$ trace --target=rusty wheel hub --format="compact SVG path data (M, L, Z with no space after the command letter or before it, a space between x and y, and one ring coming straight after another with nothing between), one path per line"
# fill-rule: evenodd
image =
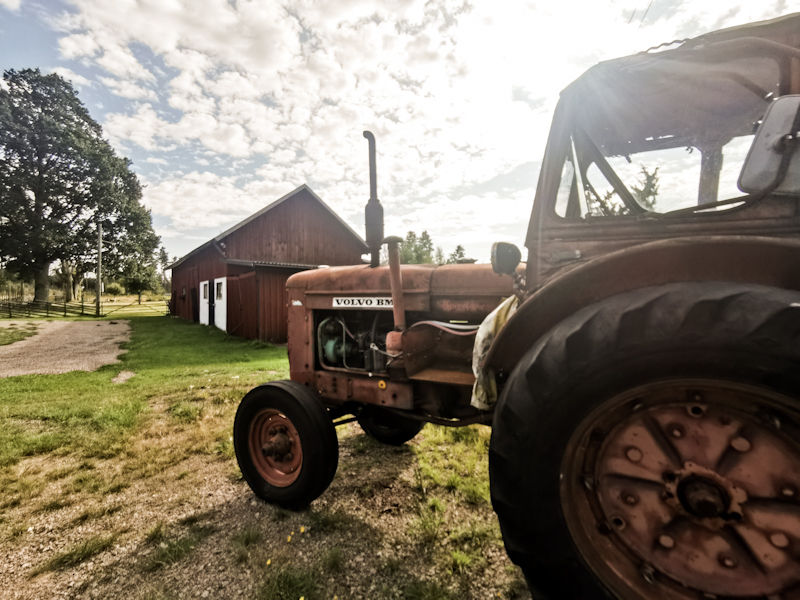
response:
M277 487L286 487L294 482L299 475L303 457L302 448L299 435L293 424L285 415L274 409L265 409L258 413L251 423L248 440L250 454L259 473L268 483Z
M796 426L787 416L796 410L792 400L749 387L705 382L670 383L645 387L620 396L591 415L571 440L562 467L562 504L567 523L584 557L600 578L621 598L653 597L659 586L659 597L677 599L706 597L787 599L800 597L800 449Z

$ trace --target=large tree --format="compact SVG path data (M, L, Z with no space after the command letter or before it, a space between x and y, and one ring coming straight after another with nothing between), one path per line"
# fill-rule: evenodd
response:
M57 260L62 261L62 268L79 280L88 269L94 269L98 225L102 226L105 243L104 265L121 272L128 258L140 251L150 257L159 243L153 231L150 214L140 205L141 187L127 160L118 156L102 136L102 129L91 117L69 82L54 74L42 75L38 69L5 70L0 88L0 257L5 257L8 271L35 278L35 298L44 301L49 291L48 275L51 264Z

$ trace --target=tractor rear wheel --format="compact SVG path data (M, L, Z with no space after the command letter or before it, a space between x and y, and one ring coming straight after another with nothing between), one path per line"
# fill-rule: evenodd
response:
M303 386L291 381L277 381L262 385L250 391L241 402L234 421L234 446L237 459L244 478L256 495L266 501L291 509L302 509L325 491L334 477L338 464L338 442L334 426L326 410L317 398Z
M746 598L782 598L800 582L800 293L759 286L699 282L649 288L611 298L580 311L551 330L523 358L513 372L497 406L490 450L491 493L508 553L523 570L531 588L550 598L600 598L685 600L705 597Z

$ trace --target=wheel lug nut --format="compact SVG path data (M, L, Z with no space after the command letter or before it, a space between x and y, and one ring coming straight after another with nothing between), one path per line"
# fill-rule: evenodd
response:
M731 446L736 450L740 452L746 452L751 448L751 444L748 440L743 437L735 437L731 442Z
M290 451L289 453L285 454L283 458L283 459L285 462L289 462L293 460L293 455Z
M642 460L643 456L642 451L635 447L631 447L626 450L626 455L629 460L633 462L638 462Z
M634 505L638 503L638 498L635 496L631 494L624 494L623 496L623 500L626 504L630 505Z
M679 424L673 424L668 427L669 432L672 437L680 439L684 436L685 432L684 428Z
M659 544L663 547L667 549L673 548L675 544L675 540L671 536L667 535L663 535L659 537Z
M772 545L778 548L784 548L788 547L789 543L789 539L785 534L780 532L772 533L769 538Z
M727 568L731 569L736 567L738 563L733 557L726 555L720 555L718 558L719 563L723 566Z

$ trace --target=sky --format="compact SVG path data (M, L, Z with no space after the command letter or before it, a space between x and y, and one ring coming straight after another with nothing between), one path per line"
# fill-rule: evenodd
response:
M469 257L488 262L492 242L507 241L523 246L545 142L559 92L592 64L722 28L800 11L800 0L495 0L488 2L453 0L0 0L0 68L11 69L38 68L67 78L118 153L129 158L144 187L143 201L170 257L181 256L305 182L363 238L365 205L369 195L368 151L362 132L370 129L377 139L378 196L384 206L386 236L426 230L447 255L460 243Z

